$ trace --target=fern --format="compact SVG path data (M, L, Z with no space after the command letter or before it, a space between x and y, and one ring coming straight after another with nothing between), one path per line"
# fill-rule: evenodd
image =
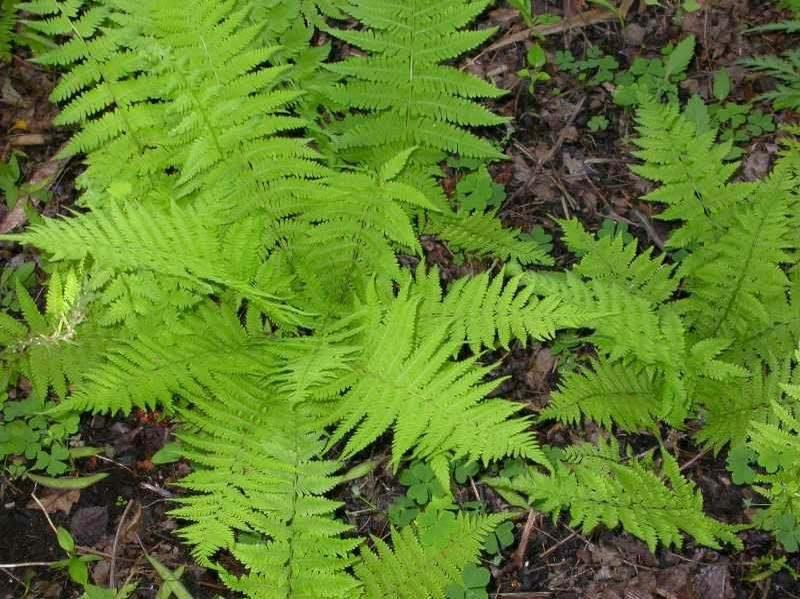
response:
M360 562L354 569L363 586L365 599L381 599L387 597L402 599L445 599L448 585L460 582L462 570L466 564L475 563L476 557L487 537L505 517L501 515L479 516L460 514L445 537L432 546L421 542L413 527L408 527L392 533L392 549L383 539L373 539L376 548L374 552L368 549L362 549Z
M728 182L739 165L723 161L730 151L730 144L715 144L716 133L713 129L697 136L695 125L681 115L679 107L674 104L663 105L652 101L643 101L637 115L639 137L635 142L641 149L633 154L646 163L632 167L633 172L661 185L645 196L645 200L666 204L667 208L658 216L663 220L682 221L682 226L668 238L668 246L677 248L690 247L693 243L714 234L714 217L726 210L742 195L729 188ZM736 190L744 193L745 187L739 186Z
M769 505L757 513L753 521L760 527L773 533L787 551L798 551L800 547L800 475L798 468L800 456L800 388L796 375L793 384L783 385L787 398L781 402L773 401L771 422L753 422L748 445L754 456L754 461L765 470L755 476L756 490L767 499ZM795 358L800 361L800 351Z
M446 214L440 215L433 215L422 229L425 233L435 235L446 241L451 250L460 251L480 258L495 257L504 261L514 260L523 265L537 264L550 266L554 261L541 246L534 241L520 239L519 232L512 229L504 228L496 216L490 213L460 214L454 215Z
M0 62L5 62L10 60L15 26L17 21L17 4L16 0L3 0L0 3Z
M251 284L255 273L249 273L249 279L234 279L228 276L231 269L221 244L219 214L202 212L174 205L165 209L158 210L135 203L116 203L101 211L97 211L68 220L49 220L16 237L4 237L31 244L52 254L53 261L68 260L79 262L90 256L97 266L119 272L150 271L160 275L182 279L197 292L210 294L221 288L230 289L256 303L265 311L282 321L295 320L299 312Z
M367 57L350 59L328 67L348 79L331 91L330 96L338 105L365 113L347 117L338 128L337 147L343 150L356 150L361 154L389 147L400 149L420 145L435 156L443 152L477 158L494 159L503 157L491 144L464 130L465 126L491 126L506 122L470 100L482 97L497 97L503 93L483 81L441 64L479 45L493 34L495 30L467 31L461 30L490 4L485 0L452 0L374 3L363 0L352 0L342 8L366 27L362 31L330 30L340 39L369 53Z
M775 88L761 95L760 98L772 101L774 110L797 110L800 105L800 51L792 50L780 56L766 56L739 61L743 66L776 80L778 84ZM800 33L800 21L791 21L781 24L777 24L758 29L762 31L784 31L788 33Z
M430 460L440 480L448 481L447 463L459 459L493 461L508 455L526 457L542 463L547 462L535 440L527 431L527 420L520 418L512 419L520 407L504 400L485 400L500 381L482 382L491 369L479 367L474 358L455 362L450 359L462 342L451 340L446 321L425 331L417 328L418 301L400 296L364 332L365 355L353 367L348 387L331 419L339 423L331 441L336 442L352 432L344 448L343 456L351 456L371 443L388 429L393 427L392 461L395 468L408 453L411 458Z
M418 271L415 294L423 299L420 311L420 330L425 331L442 323L449 323L449 337L460 344L466 342L475 354L483 348L493 349L497 345L508 349L512 340L523 341L552 339L558 329L577 327L586 322L588 315L580 313L571 306L568 298L554 295L541 299L535 295L533 289L524 285L524 274L508 278L502 273L493 277L487 272L471 278L460 279L450 286L443 299L439 285L439 273L434 269L427 277Z
M345 570L354 562L350 554L359 541L342 537L350 528L330 517L340 504L322 496L336 484L337 462L320 459L324 446L315 433L315 421L303 408L290 405L277 398L267 401L262 410L261 389L241 385L241 390L228 385L226 396L192 397L192 409L183 411L182 416L187 425L196 427L197 432L186 431L179 435L188 456L198 468L180 482L182 487L195 491L192 496L179 500L182 506L172 511L174 516L193 522L181 530L181 536L194 547L193 554L202 564L211 565L211 559L218 550L227 549L246 569L245 575L237 576L220 569L220 576L229 588L255 598L322 597L352 597L358 584Z
M735 534L736 528L713 520L703 513L702 496L682 475L674 458L665 451L661 451L661 467L656 467L651 458L631 458L621 461L616 440L595 445L579 445L572 448L550 476L531 469L513 479L495 479L488 481L500 490L526 494L532 505L543 511L556 515L568 509L571 519L570 525L589 533L600 525L613 529L621 525L629 534L642 539L653 552L659 544L681 546L683 533L692 537L700 544L717 548L723 543L739 547L743 546Z

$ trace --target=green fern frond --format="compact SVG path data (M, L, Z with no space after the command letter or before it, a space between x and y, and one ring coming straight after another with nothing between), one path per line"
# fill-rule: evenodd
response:
M598 281L609 280L619 284L624 282L630 291L656 304L669 300L677 288L679 281L672 277L673 267L664 263L665 256L652 257L653 249L649 248L641 253L637 253L637 242L633 240L627 243L622 235L614 235L598 238L588 234L578 220L559 221L564 235L564 241L569 249L581 258L581 262L573 268L573 272L590 279Z
M0 3L0 62L7 62L11 57L11 51L14 31L17 21L17 0L3 0Z
M317 419L301 407L290 405L281 398L253 399L262 391L229 386L225 395L192 397L192 408L181 412L186 426L179 436L185 449L185 455L196 464L195 470L181 481L181 486L195 493L179 500L180 506L171 514L191 523L179 532L193 548L193 555L202 564L211 566L218 551L226 550L246 568L244 575L236 575L216 566L224 583L231 589L255 598L274 599L301 597L347 598L357 595L359 583L346 572L354 560L351 555L359 540L342 537L351 528L333 518L333 514L341 504L322 496L337 484L338 463L321 459L324 446L315 432Z
M506 349L514 339L526 344L530 340L545 340L553 338L557 330L567 328L578 328L586 316L571 307L568 299L555 295L539 299L531 288L525 286L524 275L518 275L507 279L502 272L493 277L488 273L458 280L449 288L443 300L436 296L429 296L423 291L427 278L418 271L417 280L418 292L423 299L420 315L420 329L424 331L446 321L450 326L450 336L453 341L467 344L476 355L482 348L493 349L497 344ZM433 270L430 276L436 278L435 285L439 288L438 271Z
M368 53L366 57L353 58L327 67L345 78L344 82L330 90L329 96L339 106L362 113L345 118L337 129L336 145L340 150L353 151L367 159L369 152L386 147L402 148L419 145L431 151L487 159L504 158L490 143L467 131L466 127L498 125L506 121L472 101L480 97L497 97L501 92L489 85L441 64L481 44L493 34L495 30L469 31L462 30L488 6L488 0L449 0L375 3L364 0L351 0L342 8L363 26L362 31L331 29L332 34Z
M697 385L694 392L695 400L700 409L702 427L697 434L697 439L717 452L727 445L738 447L744 444L754 423L766 423L771 415L771 405L782 397L782 384L787 384L791 370L789 362L774 361L753 368L753 374L745 379L721 380L705 379L701 385Z
M732 188L727 183L737 169L739 164L723 161L730 151L730 144L715 144L716 132L712 130L697 136L695 125L681 115L679 107L673 104L661 104L646 100L637 112L637 130L640 136L635 142L641 149L633 154L646 163L632 167L633 172L647 179L661 184L643 198L649 201L665 204L666 208L658 217L662 219L683 221L683 226L671 234L667 242L670 247L685 247L714 233L714 215L721 213L739 198L744 190L740 187Z
M544 475L533 468L513 479L493 479L488 482L502 491L525 494L536 508L557 516L561 511L568 510L571 518L570 525L588 533L602 525L612 529L622 526L626 532L644 541L653 552L658 545L682 547L684 534L693 537L698 544L716 548L726 543L741 549L742 544L735 534L736 528L711 519L703 513L703 498L699 491L682 475L675 459L665 451L661 452L661 465L657 468L651 458L629 458L623 461L619 457L619 450L616 441L612 440L607 444L601 441L599 447L607 446L607 450L599 452L592 446L575 460L560 462L552 475Z
M463 340L453 341L446 321L426 330L418 329L418 301L401 296L388 307L378 323L364 331L365 356L354 366L349 390L342 397L331 420L338 423L332 442L343 439L350 433L342 455L350 456L361 450L389 429L393 429L392 460L395 468L408 453L412 458L434 461L438 468L454 459L489 462L507 456L521 456L546 464L546 459L527 429L527 419L513 417L521 407L503 400L486 400L486 396L497 387L499 381L483 382L490 369L478 367L475 358L456 362L451 359Z
M662 377L621 364L601 361L594 363L591 369L587 368L567 374L556 392L552 394L548 406L540 414L540 418L557 420L566 424L578 425L584 417L607 429L615 424L625 431L653 430L661 413L665 385Z
M775 88L762 94L760 98L772 101L774 110L797 110L800 106L800 50L791 50L780 57L771 55L739 61L743 66L776 80L778 84ZM774 31L784 30L788 33L800 32L800 21L791 21L784 24L774 24ZM761 30L770 30L763 27Z
M518 231L504 227L497 217L490 213L463 214L454 214L433 215L428 219L424 233L435 235L448 244L451 250L460 251L479 258L494 257L504 261L514 260L524 265L553 265L553 259L542 246L532 240L520 240Z
M745 200L729 207L728 213L716 215L714 234L707 236L681 265L680 274L684 279L685 290L691 295L681 302L682 309L692 320L699 334L706 336L744 339L768 327L777 314L785 311L790 282L782 267L797 264L800 242L792 223L799 205L794 190L798 187L794 177L779 165L768 179L746 189L750 192Z
M214 310L207 306L196 314L191 314L176 322L168 329L162 329L111 345L107 349L102 361L84 373L83 385L63 405L63 409L108 413L129 413L134 406L149 409L163 408L172 409L174 395L201 393L203 389L221 387L237 378L265 376L274 362L263 340L249 337L232 311Z
M755 476L757 490L768 502L768 506L758 512L754 520L760 528L770 531L789 552L800 550L800 447L800 384L783 385L787 397L781 402L773 401L771 422L753 422L748 448L754 453L756 463L765 470ZM800 351L795 358L800 362Z
M269 315L281 322L298 322L299 312L270 294L255 287L250 280L229 278L229 258L222 247L220 229L223 222L217 212L202 212L190 207L182 208L176 205L159 209L136 203L115 203L104 209L69 219L51 219L30 228L27 232L17 236L4 237L35 246L51 254L53 260L80 262L90 256L98 267L124 272L150 271L161 275L180 278L192 284L196 292L210 294L221 288L226 288L257 304Z
M357 577L363 585L363 598L368 599L446 599L448 585L461 583L461 575L466 565L474 564L487 536L505 519L503 515L478 516L460 513L445 537L434 546L429 546L422 543L413 527L409 526L399 531L392 531L392 548L383 540L374 537L375 552L364 547L361 551L361 560L354 568Z

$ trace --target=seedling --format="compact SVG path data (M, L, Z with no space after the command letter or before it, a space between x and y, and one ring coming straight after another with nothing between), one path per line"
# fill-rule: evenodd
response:
M599 115L595 115L588 121L587 125L590 131L594 132L598 132L607 130L610 124L609 120L605 116Z
M494 531L487 539L484 548L487 553L497 555L501 554L503 550L511 546L514 542L514 523L507 521L498 526Z
M531 0L507 0L510 7L519 11L519 13L525 24L530 29L551 25L558 23L561 19L557 16L548 14L534 14Z
M536 43L528 51L526 57L527 67L517 72L517 74L521 79L529 81L528 86L529 93L533 94L536 88L537 83L549 81L551 78L549 74L542 70L547 61L546 53L540 44Z

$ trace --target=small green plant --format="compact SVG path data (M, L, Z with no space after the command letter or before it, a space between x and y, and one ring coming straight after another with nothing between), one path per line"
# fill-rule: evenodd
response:
M561 20L558 16L547 14L534 14L531 0L508 0L508 3L511 8L518 10L521 17L526 26L531 29L556 24Z
M531 46L526 55L526 67L517 72L520 79L528 81L528 89L529 93L533 94L538 83L549 81L551 77L543 69L547 62L547 57L543 48L540 44L536 43Z
M458 209L470 212L484 213L488 210L495 210L499 209L506 197L504 185L495 183L485 165L479 165L476 170L467 173L461 178L456 187L456 198Z
M457 584L453 583L446 588L447 599L487 599L489 596L486 590L491 578L490 572L485 568L469 564L463 570L461 583Z
M440 482L436 478L434 472L428 465L422 462L418 462L402 472L398 481L407 488L406 494L394 500L388 510L388 516L391 523L400 528L406 526L416 519L422 512L422 507L428 505L432 500L444 497L446 493Z
M619 106L629 107L637 105L640 97L644 96L675 103L678 99L678 83L685 79L688 67L694 57L695 43L695 36L688 36L675 46L669 45L662 50L662 57L649 59L641 57L637 57L626 71L619 73L615 78L616 90L614 94L614 100Z
M602 115L595 115L588 121L587 125L590 131L594 132L598 132L607 130L610 124L608 118Z
M30 289L35 282L35 263L32 261L23 261L16 264L5 266L0 270L0 309L7 311L19 312L20 308L16 291L17 285L22 285L25 289Z
M579 81L584 82L591 86L601 85L614 80L615 74L619 68L619 63L614 57L607 55L597 46L592 46L587 49L584 59L578 59L568 50L555 52L554 65L561 71L574 75Z
M63 474L69 470L69 457L68 440L78 432L79 424L79 415L53 417L43 413L56 405L51 402L43 402L33 398L16 401L4 401L0 396L0 409L2 416L0 423L0 458L6 462L6 469L11 477L18 477L29 471L43 471L52 476Z
M483 549L488 553L497 556L501 554L503 550L514 544L514 523L507 521L499 525L488 537Z
M103 559L95 555L82 555L78 553L75 541L71 534L65 529L59 526L56 530L56 535L58 543L61 548L67 555L66 559L56 562L52 567L66 570L71 580L75 583L85 588L89 586L89 579L88 564Z

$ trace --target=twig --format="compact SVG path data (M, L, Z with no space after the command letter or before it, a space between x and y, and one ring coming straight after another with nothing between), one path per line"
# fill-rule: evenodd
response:
M681 466L680 465L679 471L682 472L689 468L705 456L710 450L710 448L707 448L700 452L691 459Z
M50 517L45 508L36 495L32 491L31 496L40 508L53 532L58 537L58 532Z
M563 545L578 536L577 532L573 531L570 535L561 540L557 543L549 548L537 557L540 559L544 559L545 558L556 550Z
M468 63L473 64L486 54L529 39L534 36L544 36L562 33L572 29L584 27L610 21L618 20L620 16L624 19L633 4L633 0L624 0L616 14L606 10L592 9L562 20L556 24L534 27L511 33L492 44Z
M60 562L49 561L51 562L27 562L12 564L0 564L0 569L11 569L29 567L50 567Z
M521 536L520 542L512 557L511 564L517 569L521 569L524 564L524 560L527 550L531 534L535 527L536 513L534 510L530 510Z
M116 588L115 585L115 570L118 545L121 531L127 515L135 500L131 499L128 502L123 512L116 530L112 547L111 556L111 561L109 571L109 587L112 589Z

